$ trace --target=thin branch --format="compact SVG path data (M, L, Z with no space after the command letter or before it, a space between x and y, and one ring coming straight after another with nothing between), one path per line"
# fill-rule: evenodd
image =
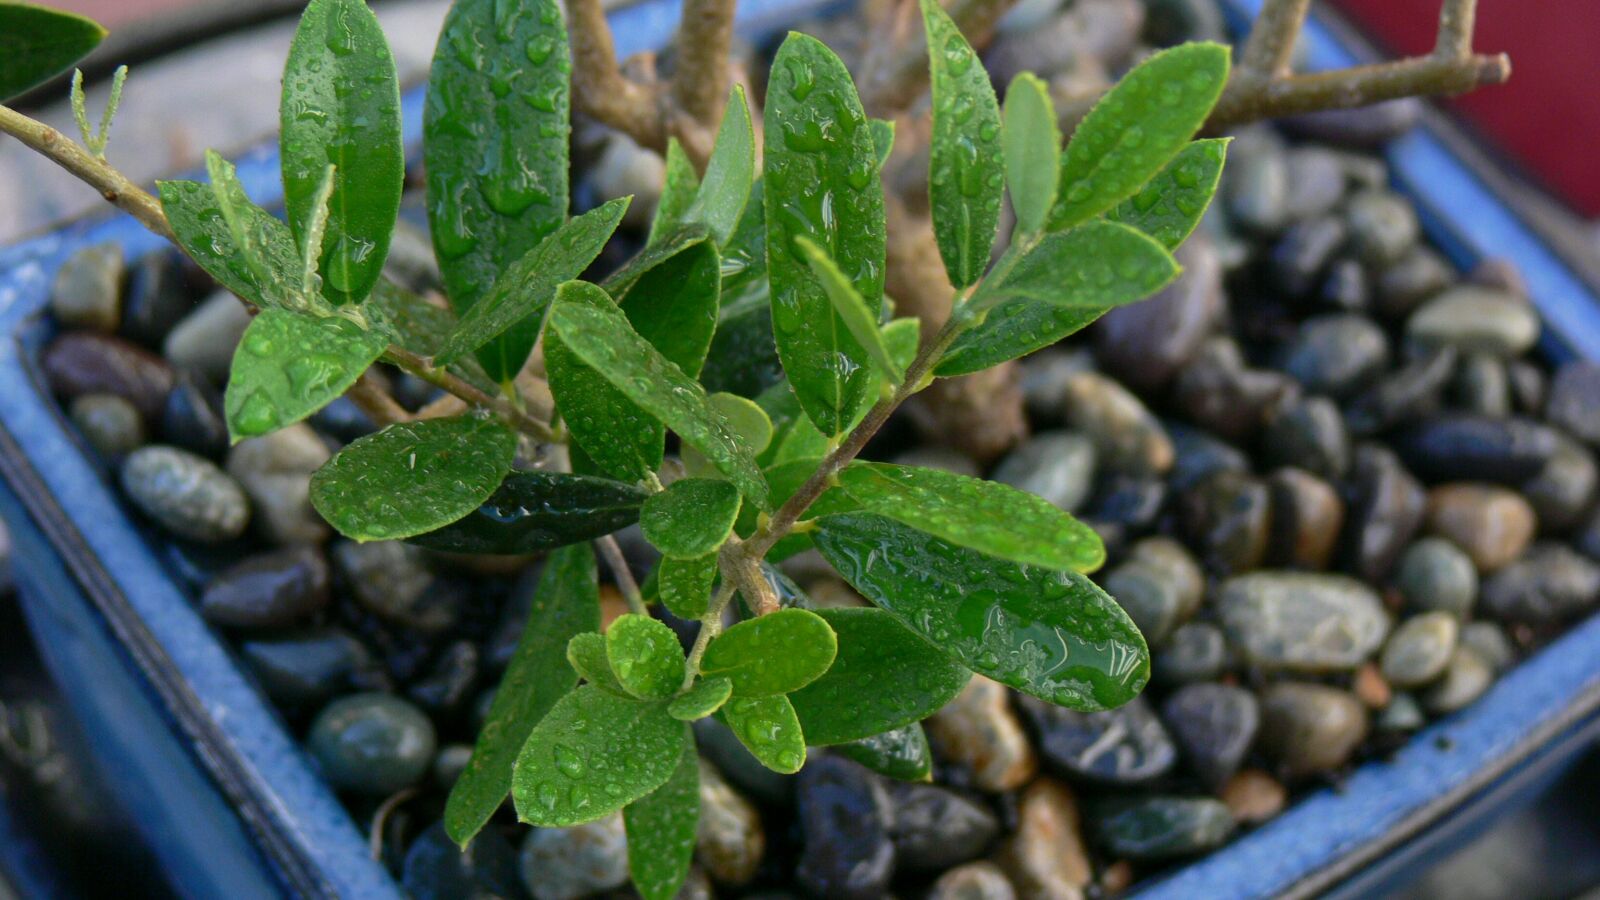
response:
M657 92L624 76L618 63L613 39L601 0L568 0L569 28L573 66L572 81L574 102L581 111L603 123L627 134L641 145L660 151L665 150L667 131Z
M375 423L381 427L411 420L412 416L378 383L372 372L368 371L362 374L355 384L347 391L347 396Z
M643 600L639 586L633 576L625 556L614 535L606 535L593 542L612 574L614 583L625 599L632 613L640 615L648 615L648 610Z
M153 232L176 243L175 238L157 199L124 176L117 170L56 130L4 106L0 106L0 132L10 134L32 149L53 161L98 191L106 200L127 212Z
M694 679L699 673L699 667L710 641L721 632L722 615L737 589L737 583L731 579L725 579L711 599L706 613L701 618L701 626L686 660L686 671L682 689L686 690L693 686Z
M1265 0L1254 22L1242 51L1241 67L1253 73L1270 77L1288 74L1296 42L1309 8L1310 0Z
M1477 0L1443 0L1434 55L1446 58L1462 59L1471 56Z
M559 437L550 425L533 417L501 396L490 395L445 368L435 368L423 357L399 347L391 346L384 352L387 358L402 369L472 404L489 409L504 419L519 431L545 442L557 441Z
M725 105L729 82L729 60L732 46L735 0L685 0L679 29L672 81L672 96L679 110L709 131L715 132Z

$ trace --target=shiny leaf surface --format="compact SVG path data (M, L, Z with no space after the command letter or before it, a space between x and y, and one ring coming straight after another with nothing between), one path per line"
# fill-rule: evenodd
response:
M280 309L265 309L250 321L234 354L224 404L227 426L233 441L266 434L306 418L344 393L381 354L387 343L383 335L340 316L314 317Z
M1002 138L1006 177L1012 206L1016 214L1018 230L1026 234L1042 231L1055 199L1060 177L1059 161L1062 136L1047 83L1031 73L1024 72L1013 78L1006 92Z
M669 705L669 713L675 718L685 721L695 721L713 714L724 705L732 694L732 683L728 678L714 677L700 680L693 687L676 698Z
M675 769L663 785L625 808L623 813L630 875L634 887L644 900L672 900L685 882L694 853L700 812L698 755L692 737L686 738Z
M716 552L710 552L702 556L690 558L663 557L657 571L660 599L667 609L680 618L692 621L705 615L718 571Z
M788 699L781 695L758 697L732 697L719 714L741 743L766 767L782 774L793 774L803 766L806 758L805 739L795 712Z
M753 128L743 86L735 84L732 89L706 169L705 176L684 219L706 225L719 246L727 243L736 230L750 197L755 171Z
M410 542L435 550L471 554L520 555L588 541L627 527L637 520L647 492L633 485L604 478L543 471L512 471L488 499L473 512L445 527L409 538Z
M930 747L921 724L913 724L854 742L837 745L834 751L882 775L902 781L930 781L932 764Z
M785 694L799 689L819 678L833 662L837 651L837 641L826 620L811 611L791 608L781 610L736 624L710 642L701 663L701 672L707 676L722 676L730 679L735 695L742 697L758 697Z
M891 356L880 331L877 316L823 248L807 237L795 237L828 298L835 314L878 368L892 383L897 384L904 379L903 369Z
M605 632L607 657L611 670L628 693L646 699L667 699L676 694L684 680L685 668L684 653L673 631L663 623L648 616L630 613L618 617Z
M1217 189L1231 137L1192 141L1186 146L1141 190L1106 213L1106 219L1127 225L1149 235L1170 250L1176 249L1193 231L1206 211Z
M21 2L0 2L0 102L22 93L62 72L84 57L100 43L107 33L103 27L90 19L70 13Z
M641 517L641 528L647 540L668 557L697 558L717 550L731 533L740 505L740 494L731 482L705 478L683 478L646 500Z
M989 74L952 19L935 0L922 0L921 5L929 56L933 108L929 169L929 199L934 231L947 274L955 288L965 288L981 277L988 264L997 229L1004 189L1006 159L1001 144L1001 114Z

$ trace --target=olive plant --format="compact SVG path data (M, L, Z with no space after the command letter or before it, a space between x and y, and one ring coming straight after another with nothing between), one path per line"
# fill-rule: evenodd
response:
M569 215L571 61L593 56L591 4L578 4L571 38L556 0L457 0L446 19L432 66L423 126L427 211L447 305L409 292L382 275L406 174L396 67L375 18L361 0L312 0L300 21L285 69L280 143L285 219L254 205L224 158L207 154L207 181L162 181L157 201L104 163L111 110L94 134L75 88L85 148L1 106L0 127L62 163L164 235L256 311L234 357L224 407L234 441L298 423L348 391L383 427L345 446L311 479L313 505L342 535L467 554L546 554L529 621L444 815L448 833L465 847L510 796L523 822L564 827L623 811L634 883L646 898L673 897L689 871L699 810L694 720L718 716L765 767L793 774L813 747L827 747L897 779L928 778L929 748L919 722L951 700L975 673L1072 710L1108 710L1136 697L1150 676L1149 650L1128 615L1088 577L1106 558L1097 533L1048 502L1009 486L932 469L867 461L860 454L900 405L939 380L983 371L1057 342L1113 308L1150 296L1180 274L1172 252L1195 228L1219 182L1227 139L1194 139L1230 85L1230 50L1220 44L1190 43L1150 55L1080 118L1066 147L1046 84L1026 73L1007 86L1003 108L974 48L937 0L921 0L932 114L926 186L937 249L954 292L950 316L930 335L884 294L887 247L884 177L895 125L868 116L846 65L817 39L794 32L777 48L763 105L762 154L743 88L728 90L713 140L689 150L666 133L667 179L642 250L603 279L584 279L621 224L628 197ZM0 69L0 91L22 91L88 51L100 32L76 17L0 2L0 33L22 38ZM775 565L813 547L872 605L819 610ZM417 375L465 402L441 415L411 415L365 374L378 361ZM612 534L636 523L661 560L637 586ZM597 550L631 609L602 631ZM650 608L699 624L688 651ZM754 310L769 327L722 339ZM554 406L542 408L528 378L546 386ZM684 106L704 107L703 91L684 91ZM999 241L1007 196L1015 226Z

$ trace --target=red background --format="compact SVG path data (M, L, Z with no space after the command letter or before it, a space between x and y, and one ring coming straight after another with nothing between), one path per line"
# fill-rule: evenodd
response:
M1506 85L1485 88L1450 102L1463 116L1552 191L1588 218L1600 215L1600 52L1600 0L1480 0L1475 45L1479 52L1507 52L1512 60L1512 77ZM1337 0L1337 5L1382 45L1397 53L1425 53L1433 46L1440 0Z

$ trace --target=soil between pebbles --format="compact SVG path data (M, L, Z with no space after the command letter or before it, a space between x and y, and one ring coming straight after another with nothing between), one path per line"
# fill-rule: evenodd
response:
M982 466L895 422L868 455L986 475L1034 491L1096 525L1111 557L1097 577L1137 621L1153 648L1154 680L1146 695L1118 711L1086 715L1042 705L980 678L926 725L936 753L934 784L897 784L823 751L793 780L766 773L715 723L701 723L703 807L695 869L684 896L1052 898L1119 893L1138 879L1222 845L1353 766L1398 747L1430 720L1470 705L1507 667L1600 601L1600 519L1595 505L1600 424L1600 364L1572 361L1552 370L1533 350L1541 324L1514 269L1493 259L1462 275L1423 239L1411 204L1388 188L1383 161L1352 148L1398 134L1411 123L1402 106L1343 116L1337 132L1317 118L1238 133L1212 214L1179 254L1186 274L1156 298L1120 311L1019 366L1033 437ZM113 248L88 247L59 272L50 309L62 330L40 359L50 387L178 573L364 826L395 791L419 789L380 823L386 860L414 897L570 897L625 892L626 856L620 817L567 830L533 830L498 820L464 856L453 851L436 820L519 633L539 563L452 559L393 542L359 545L334 537L306 501L308 476L339 446L373 427L346 399L302 425L229 448L219 400L229 354L248 320L240 304L170 253L125 262ZM1065 9L1027 1L1009 17L988 57L999 82L1023 65L1049 77L1059 96L1095 89L1152 42L1215 36L1220 22L1206 0L1079 0ZM660 160L618 139L579 139L596 195L653 190ZM411 203L390 273L419 288L431 284L426 241ZM819 606L863 602L814 556L785 565ZM434 398L426 384L389 372L397 397L414 410ZM652 553L634 531L622 535L632 562L643 571ZM598 265L626 257L623 237Z

